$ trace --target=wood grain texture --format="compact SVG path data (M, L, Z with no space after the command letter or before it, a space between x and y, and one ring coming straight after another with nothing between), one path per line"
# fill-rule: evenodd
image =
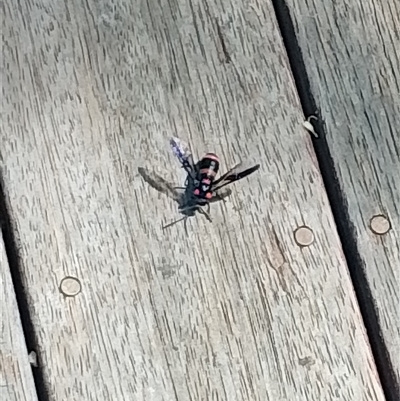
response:
M28 353L23 332L15 294L6 255L2 236L0 234L0 306L1 310L0 331L0 399L6 401L37 401L37 397L30 363L28 359Z
M6 0L5 55L8 71L2 82L5 87L1 154L5 165L5 179L32 307L31 311L41 344L40 352L51 400L165 400L276 400L287 401L356 400L384 400L309 137L302 127L303 117L270 3L224 1L215 4L198 1L145 2L103 1L26 1L19 4ZM212 205L212 225L201 216L190 220L188 238L179 224L163 232L160 225L177 217L177 204L151 187L138 174L139 167L153 171L175 184L183 184L184 177L168 147L168 138L173 135L190 142L197 156L212 149L222 157L222 170L242 159L261 163L260 171L236 185L228 202ZM316 241L310 248L298 248L292 232L304 223L312 228ZM83 291L75 297L63 297L58 288L64 276L78 277Z
M320 109L327 133L327 139L334 161L339 181L347 202L349 215L354 228L358 246L378 313L383 336L391 357L398 383L400 382L400 166L400 3L396 1L381 2L356 0L351 2L340 0L333 2L287 0L293 18L311 84L311 90ZM372 216L381 214L388 216L392 226L391 232L383 236L376 235L369 229Z

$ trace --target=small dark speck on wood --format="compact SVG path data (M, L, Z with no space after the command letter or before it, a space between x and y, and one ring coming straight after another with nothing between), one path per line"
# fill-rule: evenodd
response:
M228 52L224 37L220 26L217 19L216 20L217 33L222 47L222 49L225 59L225 63L231 63L231 58Z
M307 357L299 359L299 363L301 366L305 366L308 367L315 364L315 360L312 357L308 356Z

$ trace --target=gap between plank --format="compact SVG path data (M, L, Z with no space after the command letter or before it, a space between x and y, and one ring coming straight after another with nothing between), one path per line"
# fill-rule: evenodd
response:
M383 390L387 401L398 401L399 385L396 380L389 353L383 338L379 322L378 314L373 299L370 287L365 272L365 267L358 250L354 226L349 216L347 202L340 186L332 157L326 138L326 132L318 114L319 111L312 93L300 47L297 40L293 23L289 10L284 0L272 0L273 5L284 45L288 56L289 62L303 111L306 117L313 115L318 115L318 121L314 124L317 129L318 138L311 136L315 152L338 232L364 323Z
M14 233L12 227L10 214L8 209L2 170L0 167L0 227L4 242L5 250L18 307L18 311L21 319L22 327L23 332L27 349L27 352L35 351L37 353L38 363L37 367L31 366L38 400L41 401L50 401L49 396L44 378L44 374L41 362L37 338L29 311L29 307L27 295L24 286L21 273L20 258Z

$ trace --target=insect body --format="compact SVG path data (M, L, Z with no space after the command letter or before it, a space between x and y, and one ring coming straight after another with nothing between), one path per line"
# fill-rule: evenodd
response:
M205 206L209 209L210 203L221 200L230 195L231 191L227 189L222 190L222 188L229 184L241 179L259 169L259 164L249 168L243 168L241 163L232 168L218 179L216 179L219 170L220 162L218 156L213 153L207 153L201 160L194 164L192 154L187 145L183 142L176 138L171 138L170 143L173 152L178 159L188 175L185 183L185 187L178 187L178 189L183 189L184 193L180 205L179 210L184 216L184 217L163 227L164 229L180 221L184 220L186 229L186 222L187 218L194 215L197 211L206 216L209 221L211 221L209 214L201 208Z
M212 199L213 194L211 188L219 169L219 160L218 156L213 153L208 153L197 163L198 179L198 183L196 187L193 192L195 196L199 198L199 203L207 203L206 199L207 200Z

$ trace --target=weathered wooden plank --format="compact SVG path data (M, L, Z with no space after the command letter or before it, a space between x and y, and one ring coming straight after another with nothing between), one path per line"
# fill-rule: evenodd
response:
M2 154L11 212L21 244L21 256L40 345L41 360L52 400L270 400L384 400L308 134L302 129L302 115L271 5L225 1L216 4L197 1L153 2L23 2L17 7L9 0L5 9L8 41L5 56L10 68L3 81L6 87ZM184 178L166 144L172 134L190 141L197 154L212 150L222 156L224 169L242 158L263 164L259 172L237 185L229 203L212 205L213 225L198 217L190 222L188 238L180 225L163 232L160 225L177 217L176 204L147 185L138 173L139 166L155 171L178 185ZM311 247L299 248L292 232L301 225L311 226L316 240ZM60 291L61 281L69 275L80 280L80 294L66 298Z
M290 9L310 80L311 88L326 128L327 138L341 187L348 205L349 218L354 226L354 233L377 310L382 333L390 355L397 380L400 384L400 321L399 316L400 294L400 189L400 38L399 34L400 18L400 3L395 1L377 2L372 0L351 2L340 0L333 2L288 0ZM390 222L392 229L385 235L376 235L371 228L371 220L377 215L384 215ZM385 231L385 223L379 229Z
M0 233L0 306L1 310L0 331L0 399L7 401L36 401L37 397L31 368L29 360L17 304L2 237Z

